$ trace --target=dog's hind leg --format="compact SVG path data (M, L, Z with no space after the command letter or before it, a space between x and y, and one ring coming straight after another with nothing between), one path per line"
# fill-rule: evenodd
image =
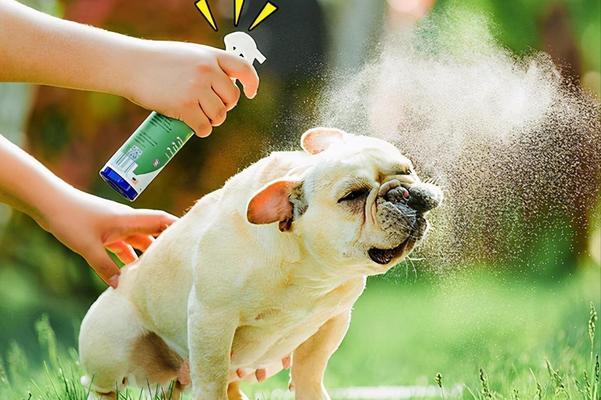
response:
M87 375L82 378L82 383L92 391L99 393L111 393L125 388L132 370L131 359L131 353L137 341L145 332L137 311L131 302L117 291L109 289L100 296L87 313L82 323L79 338L80 362Z

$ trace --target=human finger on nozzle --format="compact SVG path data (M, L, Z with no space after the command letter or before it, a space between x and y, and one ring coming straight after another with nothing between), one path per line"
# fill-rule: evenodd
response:
M250 99L254 98L257 93L260 81L257 73L254 67L249 62L238 56L223 52L218 60L221 68L230 78L237 79L242 83L246 97Z

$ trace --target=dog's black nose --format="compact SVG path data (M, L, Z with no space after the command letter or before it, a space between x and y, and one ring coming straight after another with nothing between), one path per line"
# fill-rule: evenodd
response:
M441 190L436 186L429 184L420 183L412 185L409 189L409 197L406 204L413 209L421 213L424 213L439 206L442 201L443 197Z
M412 185L408 188L403 187L399 181L390 181L385 183L381 186L379 194L386 200L394 204L398 207L408 207L420 213L424 213L440 205L443 199L442 191L435 185L427 183L417 183Z

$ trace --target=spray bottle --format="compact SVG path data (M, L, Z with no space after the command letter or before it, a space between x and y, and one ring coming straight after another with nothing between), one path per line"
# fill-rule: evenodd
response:
M130 201L134 201L145 189L182 147L193 135L193 130L183 122L163 115L153 111L148 117L110 159L100 172L100 176L115 190ZM224 40L227 51L243 58L252 64L256 60L262 64L266 59L257 48L256 44L251 36L243 32L235 32L225 36Z

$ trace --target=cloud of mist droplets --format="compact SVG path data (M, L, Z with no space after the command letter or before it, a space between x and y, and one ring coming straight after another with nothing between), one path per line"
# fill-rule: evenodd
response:
M548 56L538 53L519 59L496 44L483 20L475 18L440 18L422 22L415 30L387 33L379 47L379 55L370 63L337 79L322 95L318 124L385 139L395 144L415 162L419 174L436 180L446 192L444 207L431 214L433 228L420 253L438 267L486 262L532 262L532 253L544 243L566 242L572 254L582 252L591 210L599 196L599 183L601 172L601 139L598 101L589 98L564 80ZM542 247L542 256L554 258L556 249Z

